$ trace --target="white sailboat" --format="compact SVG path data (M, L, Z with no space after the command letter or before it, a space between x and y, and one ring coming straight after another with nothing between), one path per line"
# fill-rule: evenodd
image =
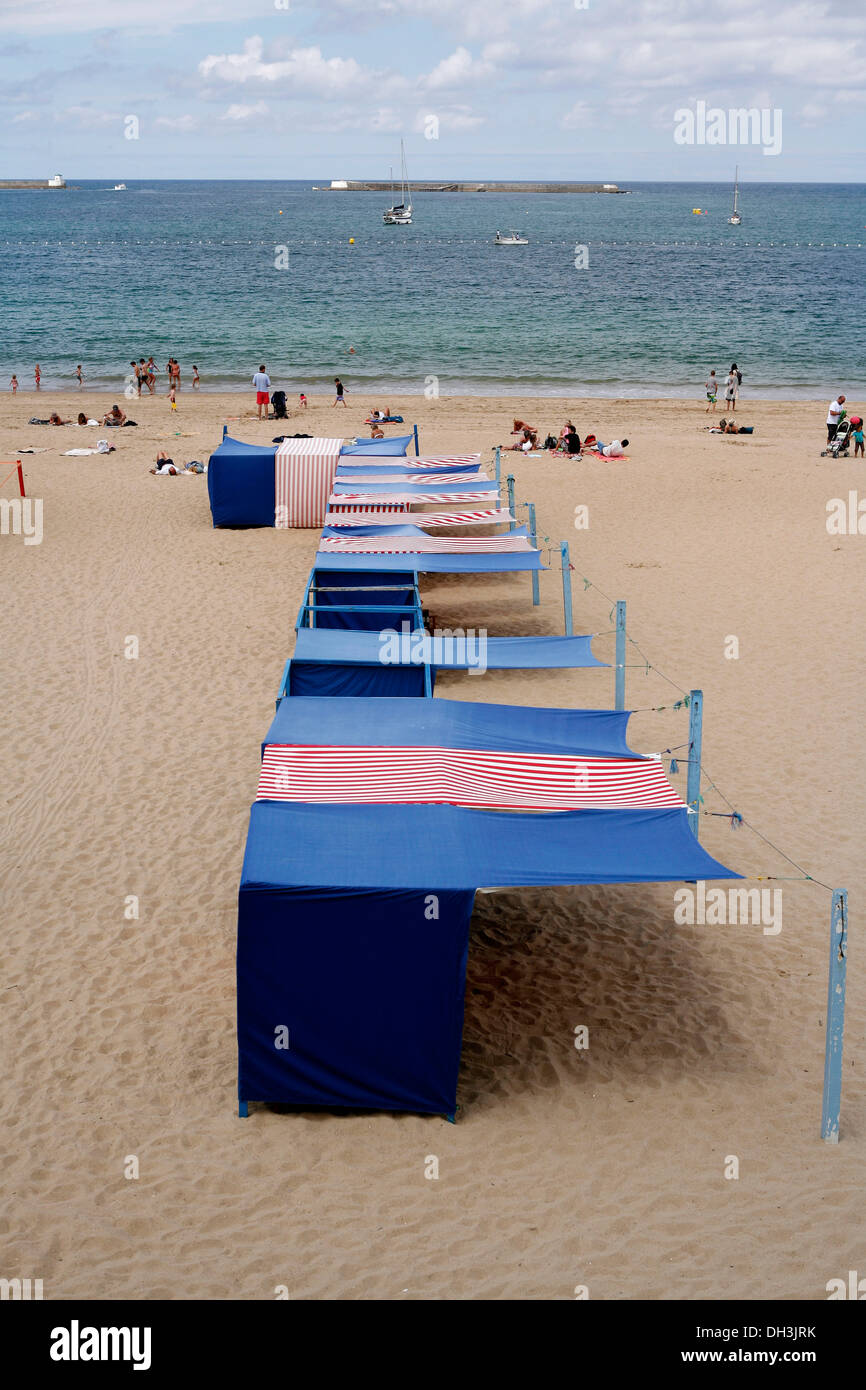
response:
M383 222L387 225L411 225L413 210L411 200L411 192L408 177L403 142L401 139L401 197L400 202L392 205L383 215Z
M735 183L733 207L732 214L728 219L729 224L734 225L740 225L742 220L738 208L738 165L735 170Z

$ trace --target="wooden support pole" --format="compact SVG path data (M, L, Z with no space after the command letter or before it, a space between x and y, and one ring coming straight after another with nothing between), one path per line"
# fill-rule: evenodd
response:
M533 548L537 548L536 516L534 503L528 503L529 525L530 537ZM539 574L537 570L532 572L532 601L534 606L538 606L540 602L539 581Z
M844 1020L846 985L847 947L847 889L833 891L831 914L830 947L822 1116L822 1140L838 1144L841 1100Z
M626 652L626 601L616 601L615 698L615 709L619 711L625 711L625 674Z
M695 836L699 838L701 761L702 755L702 723L703 701L702 690L691 690L689 698L689 732L687 794L686 798L689 810L691 827Z
M561 547L562 588L563 595L564 625L565 635L569 636L573 635L573 615L570 556L568 542L562 540Z
M515 494L515 482L514 475L508 474L506 480L508 496L508 509L511 515L514 516ZM515 529L515 522L508 522L508 531Z

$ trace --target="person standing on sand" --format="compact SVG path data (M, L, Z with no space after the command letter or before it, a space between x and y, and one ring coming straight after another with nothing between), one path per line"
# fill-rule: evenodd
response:
M200 385L199 369L194 363L192 369L193 374L192 379L192 386L193 390L199 389Z
M268 409L270 401L270 390L271 382L266 370L265 364L260 364L259 370L252 376L252 383L256 389L256 401L258 413L258 419L262 420L262 407L266 408L264 419L269 419Z
M739 385L737 372L733 366L726 379L725 388L725 402L731 413L735 413L736 409L736 403Z
M131 360L130 364L133 370L138 397L141 397L141 376L139 367L135 360Z
M715 413L719 386L718 380L714 369L710 371L705 386L708 404L705 413L709 413L712 406L712 413Z
M139 381L141 385L147 385L150 395L154 395L154 386L145 360L142 356L139 360Z
M332 408L336 406L341 403L346 409L346 402L344 397L345 389L343 384L339 377L335 377L335 391L336 393Z
M35 376L35 389L39 392L41 384L41 369L38 363L35 366L34 378Z
M829 405L827 420L827 445L831 444L834 439L840 423L845 414L844 407L846 396L840 393Z
M170 409L175 412L177 408L176 399L176 388L173 383L169 391Z
M18 386L18 382L17 375L13 374L10 380L10 385L12 393L13 394L17 393Z

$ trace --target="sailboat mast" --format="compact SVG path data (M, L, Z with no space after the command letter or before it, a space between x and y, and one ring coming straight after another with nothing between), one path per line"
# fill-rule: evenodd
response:
M738 201L738 165L735 168L735 186L733 212L736 213L738 209L737 205Z

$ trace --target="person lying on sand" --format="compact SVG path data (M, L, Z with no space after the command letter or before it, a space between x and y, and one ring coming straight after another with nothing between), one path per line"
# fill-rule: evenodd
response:
M116 403L110 411L103 418L102 422L104 426L121 426L126 422L127 416Z
M738 426L733 420L729 422L724 419L720 419L717 426L707 427L709 432L727 434L753 433L753 427Z
M374 422L371 426L371 438L376 439L380 439L384 438L384 433L378 424Z
M160 450L156 457L156 466L149 469L152 474L165 476L191 473L200 474L204 473L204 466L199 461L194 460L183 466L177 466L164 450Z
M598 440L594 445L592 451L602 456L610 458L622 457L629 443L629 439L623 439L622 441L614 440L609 445L604 445L602 441Z
M52 412L49 418L49 424L55 426L68 425L72 423L72 420L63 420L57 412Z

